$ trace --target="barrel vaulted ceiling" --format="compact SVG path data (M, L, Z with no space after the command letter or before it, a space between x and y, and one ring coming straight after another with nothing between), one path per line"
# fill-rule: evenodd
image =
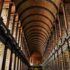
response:
M30 53L31 54L33 52L39 52L42 56L43 54L44 49L46 46L46 44L51 32L53 29L53 27L54 23L53 23L56 17L56 15L58 11L60 3L60 0L13 0L16 6L16 12L18 12L19 16L19 18L23 27L24 34L27 42Z

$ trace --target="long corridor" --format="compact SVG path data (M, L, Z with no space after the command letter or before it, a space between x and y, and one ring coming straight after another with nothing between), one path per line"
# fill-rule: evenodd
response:
M70 0L0 0L0 70L70 70Z

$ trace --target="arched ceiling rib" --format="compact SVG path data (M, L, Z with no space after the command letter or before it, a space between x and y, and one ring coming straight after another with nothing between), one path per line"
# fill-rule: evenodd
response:
M20 19L22 24L24 33L29 47L29 49L31 52L36 51L40 51L38 52L42 53L42 51L44 48L51 32L53 29L53 21L55 20L57 12L58 12L58 9L60 4L60 0L14 0L15 6L16 4L16 9L19 15L19 19Z
M22 20L21 22L23 23L25 19L32 17L37 16L44 18L48 23L49 21L51 25L53 25L52 21L46 16L42 14L38 13L33 13L35 14L31 14L27 16L23 19Z

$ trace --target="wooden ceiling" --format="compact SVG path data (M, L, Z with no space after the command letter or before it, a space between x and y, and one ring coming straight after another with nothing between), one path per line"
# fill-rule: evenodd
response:
M31 55L33 52L37 52L41 53L41 57L43 54L44 49L46 46L46 44L51 32L53 29L53 22L56 16L57 10L59 9L60 1L61 0L13 0L16 6L16 11L18 12L19 16L19 18L23 27L24 34L27 42L30 53Z

